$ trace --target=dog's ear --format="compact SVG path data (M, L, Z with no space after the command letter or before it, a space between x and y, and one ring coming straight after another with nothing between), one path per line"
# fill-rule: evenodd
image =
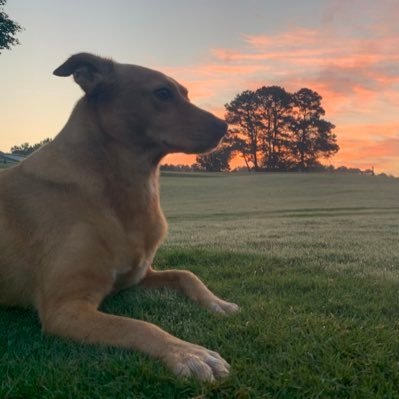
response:
M64 77L73 75L75 81L83 90L86 94L91 95L110 86L115 83L114 64L112 60L104 58L87 53L80 53L72 56L52 73L55 75Z

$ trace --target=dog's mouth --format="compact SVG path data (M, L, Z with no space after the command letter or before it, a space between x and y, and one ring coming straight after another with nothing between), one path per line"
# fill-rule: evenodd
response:
M187 146L177 144L173 144L166 140L162 140L161 143L162 148L165 153L173 153L178 152L192 154L200 154L212 151L214 149L218 146L222 138L220 137L215 137L211 140L205 141L200 140L193 141Z
M184 147L174 144L172 144L165 140L161 140L161 144L162 148L165 152L183 152L185 151Z

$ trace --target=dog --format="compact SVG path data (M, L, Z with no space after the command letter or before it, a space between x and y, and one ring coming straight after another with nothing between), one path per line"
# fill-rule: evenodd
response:
M190 154L204 153L215 148L227 132L227 123L189 102L187 89L173 79L159 72L135 65L123 64L88 53L80 53L72 56L54 71L54 75L63 77L72 76L85 93L75 106L67 123L51 143L44 146L19 164L0 173L0 305L33 306L37 311L44 332L88 343L109 345L140 351L162 360L176 375L207 381L228 376L230 366L218 353L174 337L151 323L101 312L98 308L107 295L135 285L150 288L170 287L177 290L212 311L225 314L237 312L238 306L218 298L191 272L183 270L156 271L152 266L153 258L167 231L167 223L160 207L159 194L159 165L162 158L169 153L182 152Z

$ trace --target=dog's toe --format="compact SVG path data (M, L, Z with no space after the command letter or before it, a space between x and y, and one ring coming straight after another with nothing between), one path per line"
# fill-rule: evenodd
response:
M230 314L239 311L239 307L236 303L232 303L218 299L217 301L211 303L209 307L210 310L221 314Z
M212 382L216 379L226 378L229 374L230 366L218 353L196 345L188 344L188 347L184 348L173 356L173 364L171 364L173 372L180 377L186 378L191 377L196 378L202 381Z
M225 312L223 308L217 303L213 303L210 305L210 309L215 312L217 313L221 313L224 314Z

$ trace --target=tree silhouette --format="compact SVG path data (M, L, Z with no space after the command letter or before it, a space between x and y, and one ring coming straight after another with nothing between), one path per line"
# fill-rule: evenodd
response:
M24 156L28 156L29 155L44 145L52 141L50 138L46 138L38 143L31 145L28 143L24 143L20 145L13 146L10 151L13 154Z
M260 115L259 102L257 95L255 92L247 90L239 94L229 103L225 105L227 112L226 117L226 121L235 126L230 131L232 136L240 140L244 146L241 146L242 150L241 152L247 164L251 164L251 166L256 171L260 169L261 149L262 144L261 139L262 123Z
M221 143L218 148L212 152L207 154L200 155L196 157L196 164L193 165L194 168L211 172L226 172L230 170L230 162L234 152L234 149L232 145L232 139L228 136L223 139L222 145Z
M232 125L230 129L232 143L231 148L240 154L249 169L260 170L304 170L320 166L319 159L323 157L328 158L339 150L336 140L336 135L331 132L336 126L322 118L325 112L321 105L321 97L317 92L304 88L293 94L278 86L265 86L253 91L247 90L239 94L229 103L225 105L227 111L225 120Z
M20 44L19 40L15 37L16 33L22 30L22 27L17 23L10 19L8 15L5 13L3 8L6 4L6 0L0 0L0 55L2 50L11 48L11 46Z
M278 86L273 86L265 87L255 90L259 104L259 115L261 119L262 131L261 137L263 157L263 166L267 169L271 170L280 169L285 169L287 166L287 156L289 137L287 126L290 120L290 114L292 110L292 96L285 89Z
M221 148L216 150L211 153L202 155L196 157L196 165L200 170L204 170L210 172L221 172L230 170L229 162L231 158L231 154L230 150Z
M239 135L234 135L234 129L232 130L229 129L229 133L231 134L231 146L232 154L239 154L243 159L245 163L247 170L249 171L253 168L250 164L250 157L251 159L250 153L248 149L247 142L243 139L238 136Z
M331 132L336 126L320 117L326 113L321 104L322 97L316 92L306 88L302 88L297 92L293 94L293 101L294 105L291 123L292 140L291 141L292 155L298 168L301 170L309 169L317 163L318 158L322 157L327 158L339 151L339 147L336 141L336 135Z

